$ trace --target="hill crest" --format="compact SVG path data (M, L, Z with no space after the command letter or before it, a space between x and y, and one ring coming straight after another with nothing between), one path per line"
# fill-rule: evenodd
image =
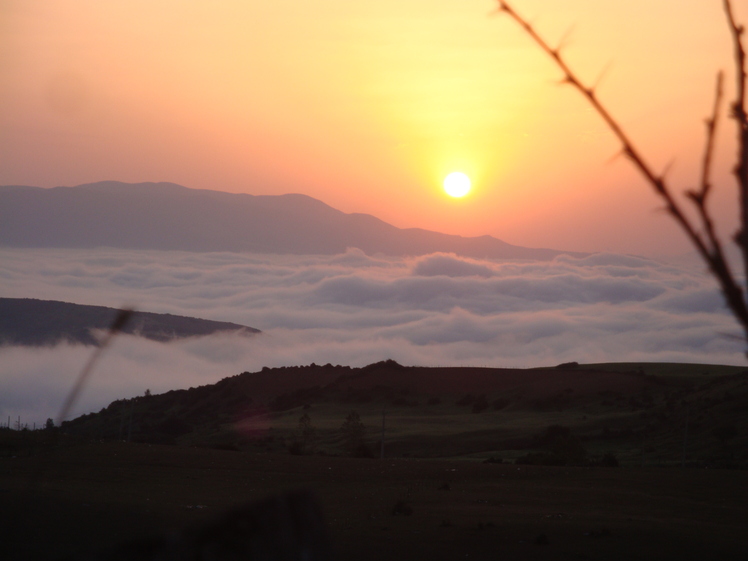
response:
M32 299L0 298L0 345L49 346L64 341L87 345L98 345L98 341L92 331L108 329L119 312L114 308ZM261 333L258 329L228 322L221 322L191 317L140 311L135 311L121 332L163 342L180 338L209 335L221 332L252 334Z

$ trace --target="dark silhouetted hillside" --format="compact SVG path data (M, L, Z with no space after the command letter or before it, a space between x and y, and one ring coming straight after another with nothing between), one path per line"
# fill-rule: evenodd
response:
M748 371L730 366L642 363L586 365L529 369L404 367L390 360L359 368L327 364L276 368L226 378L214 384L115 401L98 413L91 413L65 423L62 429L72 435L207 447L231 450L289 451L298 435L300 418L307 415L314 430L318 454L345 455L345 444L340 428L351 411L356 411L366 427L366 444L378 452L383 410L386 414L386 452L388 456L485 458L490 461L560 465L680 465L683 459L684 431L687 423L686 461L689 465L748 468Z
M70 187L47 189L24 186L0 186L0 245L8 247L51 247L70 248L109 247L147 249L201 251L227 251L290 254L338 254L351 247L359 248L368 254L403 255L422 255L437 252L449 252L476 258L550 259L564 252L547 249L532 249L511 245L490 236L468 238L418 229L399 229L370 215L344 213L306 195L258 196L192 189L169 183L151 183L129 184L109 181Z
M49 300L0 298L0 344L38 346L55 344L61 341L66 341L88 345L97 345L97 341L90 331L109 328L118 313L117 309L99 306L81 305ZM167 341L177 338L208 335L220 332L260 333L257 329L232 323L213 321L189 317L136 311L123 329L124 333L133 334L157 341Z

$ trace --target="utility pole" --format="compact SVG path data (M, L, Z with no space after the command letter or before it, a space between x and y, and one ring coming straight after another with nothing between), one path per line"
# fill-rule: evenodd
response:
M131 442L132 430L132 422L134 403L134 399L131 404L129 418L129 424L127 442Z
M681 467L685 469L686 463L686 455L688 435L689 414L689 410L687 406L686 411L684 430L683 442L682 459L682 463Z
M385 428L385 410L383 407L382 416L382 423L381 440L380 455L380 459L383 460L384 458L384 450Z

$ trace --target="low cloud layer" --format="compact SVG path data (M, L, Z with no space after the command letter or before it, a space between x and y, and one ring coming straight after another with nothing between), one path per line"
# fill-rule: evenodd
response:
M744 364L740 332L707 274L631 256L600 254L581 259L563 256L549 262L482 261L441 254L409 259L368 256L355 249L337 256L290 256L114 250L4 250L0 250L0 296L48 299L114 307L129 305L145 311L171 313L244 324L263 330L259 337L215 336L162 344L121 335L104 355L75 413L97 410L116 398L212 383L224 377L269 366L326 363L360 366L388 358L417 365L546 366L562 362L661 361ZM55 414L91 348L62 345L49 349L0 347L0 418L40 423Z

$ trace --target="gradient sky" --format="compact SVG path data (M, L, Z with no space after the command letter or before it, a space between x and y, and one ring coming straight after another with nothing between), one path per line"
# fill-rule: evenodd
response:
M191 0L1 0L0 5L0 183L51 187L111 179L125 181L171 181L190 187L259 194L306 193L344 211L371 213L399 227L420 227L463 235L491 234L514 244L586 251L623 251L650 255L683 253L689 249L646 185L623 158L613 159L620 147L577 93L558 85L560 74L509 18L489 15L496 5L489 0L320 0L316 2L237 0L202 2ZM696 180L704 132L703 120L710 111L717 69L731 70L731 45L720 0L517 0L513 3L554 45L569 33L564 53L588 83L600 82L599 93L658 170L673 162L669 176L680 191ZM733 181L729 174L734 148L732 123L723 119L717 157L715 212L734 230ZM470 196L458 201L444 196L440 180L454 169L469 173L475 186ZM746 3L735 6L742 21L748 20ZM728 100L734 92L731 72L725 84Z

